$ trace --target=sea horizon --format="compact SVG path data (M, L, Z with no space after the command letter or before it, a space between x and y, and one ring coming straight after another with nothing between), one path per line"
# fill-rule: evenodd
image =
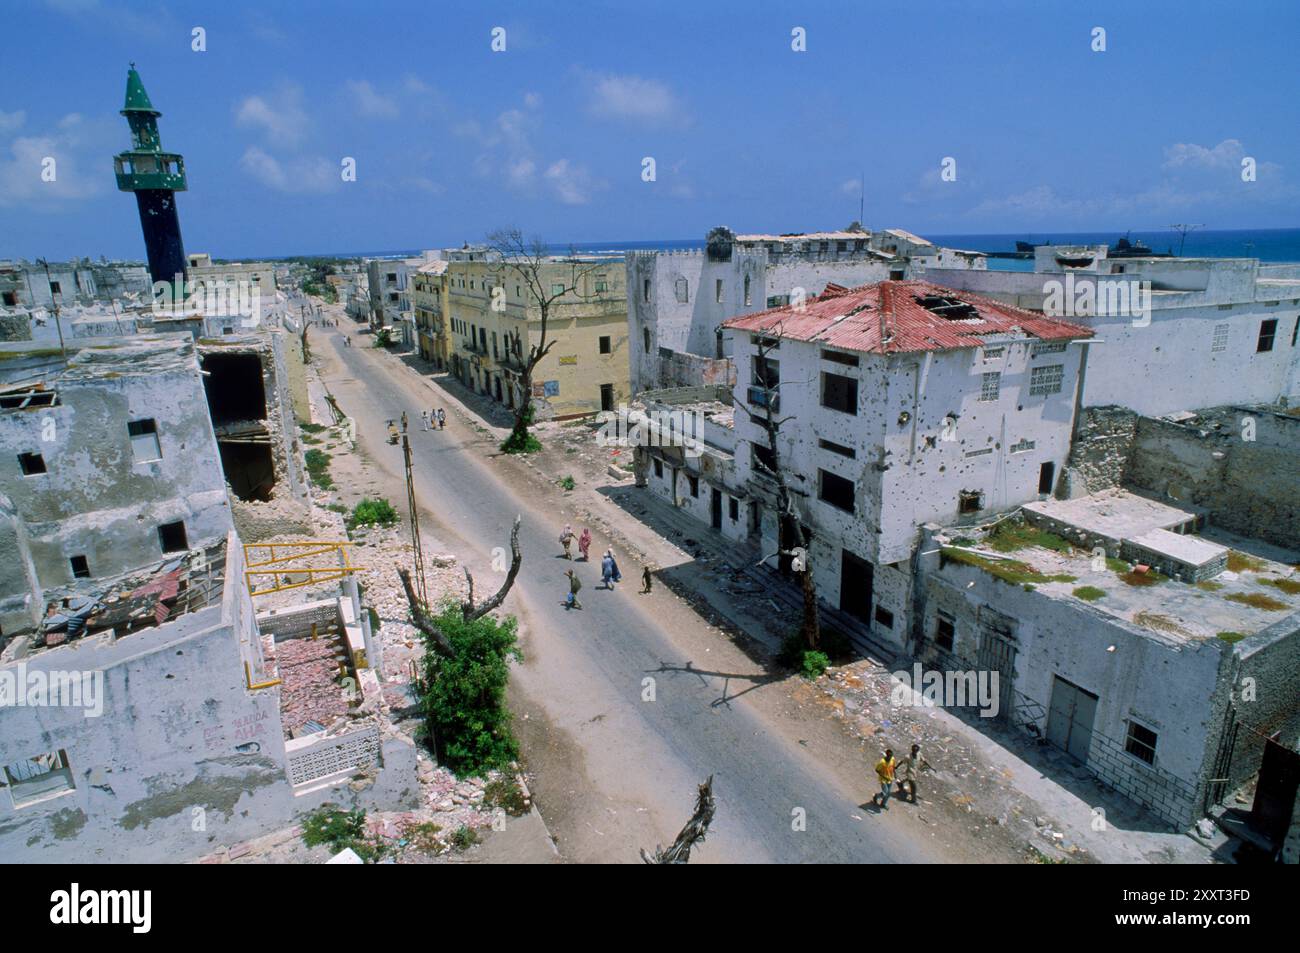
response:
M1266 263L1300 263L1300 228L1250 228L1246 229L1199 229L1187 232L1185 238L1169 229L1071 232L1036 231L961 233L916 233L940 246L980 252L1013 252L1017 241L1056 245L1082 244L1091 245L1104 244L1112 246L1121 238L1144 243L1157 253L1169 253L1182 258L1255 258ZM559 254L572 250L583 253L620 253L636 250L687 250L704 248L705 240L700 237L691 239L616 240L585 242L552 242L547 245L548 253ZM297 252L288 254L221 256L221 261L283 261L310 258L358 259L363 258L395 259L419 256L425 248L395 248L341 251ZM991 259L990 267L1023 269L1028 262L1009 259ZM456 247L434 243L426 248Z

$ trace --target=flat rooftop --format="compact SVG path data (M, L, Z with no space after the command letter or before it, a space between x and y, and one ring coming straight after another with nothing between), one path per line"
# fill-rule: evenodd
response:
M1197 521L1203 514L1199 510L1175 506L1141 496L1122 489L1112 489L1077 498L1064 500L1050 499L1024 504L1023 509L1033 514L1057 521L1091 534L1119 541L1145 535L1154 530L1170 530Z
M955 527L943 530L938 537L945 560L972 565L1005 582L1030 587L1044 598L1083 604L1147 632L1152 638L1173 643L1219 638L1232 643L1293 615L1300 626L1300 555L1215 530L1211 541L1195 535L1174 535L1192 551L1198 547L1223 545L1228 548L1228 569L1211 579L1189 584L1152 572L1138 574L1128 562L1112 558L1097 561L1091 551L1031 525L1005 521L976 539L969 528Z

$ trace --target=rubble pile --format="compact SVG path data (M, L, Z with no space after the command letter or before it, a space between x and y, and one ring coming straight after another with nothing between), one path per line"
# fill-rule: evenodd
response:
M276 644L275 651L279 675L282 681L280 701L284 729L288 737L297 737L308 723L313 722L322 727L328 727L337 719L347 714L348 706L339 677L346 660L346 652L338 637L324 636L316 639L306 638L287 639Z
M922 757L928 766L921 772L919 784L935 799L944 798L955 807L983 823L1007 828L1009 833L1024 837L1035 851L1050 846L1079 860L1087 853L1084 848L1068 841L1052 822L1037 813L1038 807L970 746L964 743L925 706L898 705L893 698L895 683L889 671L868 660L861 660L828 670L813 686L831 712L865 746L868 759L880 756L876 749L892 748L899 757L914 743L920 745Z

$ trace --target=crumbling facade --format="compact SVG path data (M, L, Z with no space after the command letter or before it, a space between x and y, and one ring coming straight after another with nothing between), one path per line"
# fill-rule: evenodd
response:
M778 552L775 482L768 469L771 456L764 421L769 397L773 418L781 421L778 443L780 466L798 499L800 518L813 533L809 556L821 598L857 619L877 642L902 649L907 640L914 555L921 525L932 521L969 520L1052 494L1067 456L1088 330L1065 322L1042 318L972 295L959 296L924 282L886 281L850 291L834 287L801 308L778 308L725 322L740 378L736 383L735 460L736 479L746 499L756 504L764 553Z
M913 276L915 262L943 262L946 267L985 268L983 255L953 252L898 229L875 233L862 229L777 235L737 235L723 226L710 231L703 250L631 251L626 254L631 385L634 394L646 389L726 383L730 377L730 354L720 326L728 318L803 301L820 295L829 283L852 287L887 279L900 280Z
M253 541L277 534L307 532L310 525L307 487L294 412L286 350L298 346L284 335L273 333L202 339L197 348L204 375L205 392L226 481L230 486L234 524L246 541Z
M73 583L77 578L107 575L223 539L233 525L194 346L186 335L152 335L94 343L73 351L65 367L60 353L33 345L10 345L0 359L0 446L0 529L6 551L17 555L0 570L0 631L11 633L39 621L46 589Z

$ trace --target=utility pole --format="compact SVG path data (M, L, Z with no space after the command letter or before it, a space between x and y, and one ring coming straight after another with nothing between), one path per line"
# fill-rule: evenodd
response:
M58 301L56 300L49 269L48 261L42 258L37 260L44 268L47 280L47 285L50 293L52 306L54 313L62 357L66 364L67 357L65 345L61 327L60 309Z
M1182 257L1183 249L1187 232L1197 229L1205 226L1202 224L1182 224L1180 223L1167 226L1180 234L1180 243L1178 257Z
M425 573L420 532L418 510L414 488L412 458L406 426L405 414L403 414L402 444L408 503L408 519L412 539L415 584L421 604L428 605Z

